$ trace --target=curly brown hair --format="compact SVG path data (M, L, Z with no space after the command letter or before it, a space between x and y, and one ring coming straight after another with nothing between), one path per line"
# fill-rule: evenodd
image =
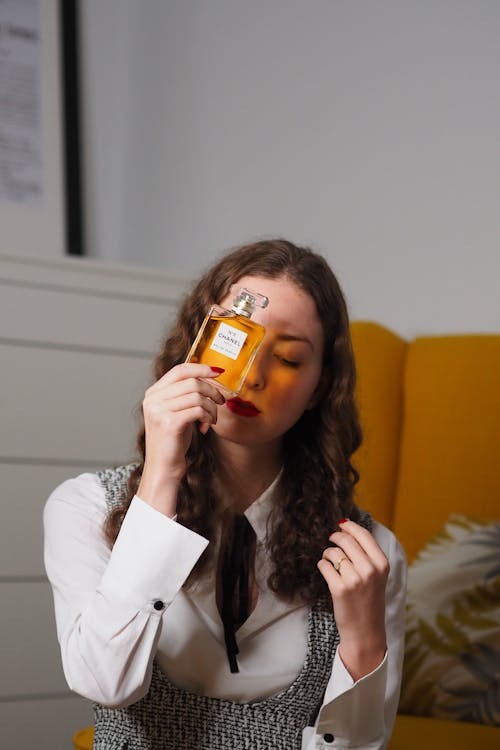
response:
M284 466L273 501L274 505L268 528L268 547L273 569L267 583L274 592L286 599L297 597L306 603L314 603L325 590L325 583L316 565L328 543L328 537L342 517L359 518L359 511L353 502L353 489L359 477L351 462L352 455L361 443L361 432L354 398L355 368L345 299L335 276L325 259L311 249L297 246L284 239L255 241L225 255L205 273L184 300L175 323L154 363L154 377L156 381L175 365L184 361L209 307L221 301L242 276L255 275L271 278L286 278L303 290L314 300L324 333L323 391L314 408L306 411L284 437ZM213 541L223 511L216 489L217 462L211 431L202 436L195 429L187 456L187 469L179 490L177 513L177 522ZM140 480L145 458L145 432L143 424L138 435L138 447L141 459L130 476L127 490L120 505L111 510L105 522L105 537L113 544ZM209 557L208 552L200 558L191 575L188 584L204 570Z

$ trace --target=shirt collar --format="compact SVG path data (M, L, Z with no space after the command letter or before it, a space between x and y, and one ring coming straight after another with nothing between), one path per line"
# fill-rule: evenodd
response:
M280 478L282 474L283 469L281 469L271 483L253 503L245 510L244 514L254 530L258 541L264 543L267 533L267 522L273 503L273 497ZM217 481L218 489L222 498L223 507L229 507L232 503L233 498L221 482Z
M267 522L272 507L274 494L283 470L280 471L272 482L262 494L246 509L244 514L254 530L258 541L263 542L267 534Z

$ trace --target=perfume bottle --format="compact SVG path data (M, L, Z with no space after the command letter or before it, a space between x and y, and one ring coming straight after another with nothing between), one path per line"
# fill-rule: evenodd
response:
M216 382L235 395L239 392L254 359L265 332L265 327L250 319L257 306L265 309L269 301L267 297L242 287L234 299L231 310L214 304L208 312L185 361L203 363L223 368L224 372L218 376Z

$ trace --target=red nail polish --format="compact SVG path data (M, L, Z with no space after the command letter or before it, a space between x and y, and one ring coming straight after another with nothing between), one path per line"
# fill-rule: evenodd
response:
M349 520L348 518L343 518L338 521L339 524L342 524Z
M211 366L211 370L216 373L221 374L225 372L225 369L220 367L215 366Z

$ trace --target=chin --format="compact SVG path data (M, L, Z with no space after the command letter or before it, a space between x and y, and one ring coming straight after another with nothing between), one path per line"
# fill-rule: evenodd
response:
M247 429L244 427L233 427L221 426L217 423L216 425L212 425L211 429L217 436L220 440L225 440L243 445L250 445L262 442L262 438L255 434L254 431Z
M257 446L261 447L272 443L281 442L282 435L274 435L264 434L263 430L256 425L238 422L238 424L221 424L219 420L218 423L210 428L216 435L218 439L243 446L252 447Z

